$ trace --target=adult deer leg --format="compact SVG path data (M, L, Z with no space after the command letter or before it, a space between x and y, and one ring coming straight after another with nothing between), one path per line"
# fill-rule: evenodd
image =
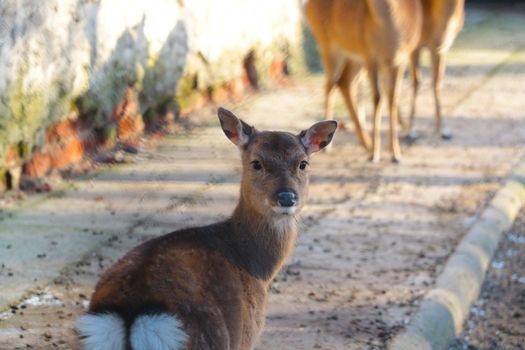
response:
M334 101L333 90L340 78L342 70L344 66L345 60L342 55L332 51L328 48L321 49L321 57L323 64L325 72L325 96L324 115L326 120L330 120L333 119L333 109Z
M442 80L444 75L445 67L445 61L444 54L436 52L433 49L431 53L433 76L433 85L435 104L436 128L436 132L440 134L443 139L447 140L452 138L451 134L444 126L442 117L441 104L441 88Z
M416 137L414 130L414 119L416 111L416 104L420 83L419 59L420 57L420 49L416 49L411 55L410 62L410 68L412 88L412 95L411 106L408 123L405 128L405 132L407 133L407 138L409 143L413 142Z
M361 65L348 60L342 72L341 77L338 82L338 85L350 117L354 123L355 131L361 144L367 151L371 151L371 142L370 137L366 129L366 121L356 108L356 91L359 80L359 76L362 70Z
M371 93L373 105L373 151L371 159L372 162L379 162L380 158L381 146L381 105L379 85L379 76L378 67L377 63L369 63L367 66L369 82L370 82Z
M404 70L404 66L387 67L388 80L387 91L389 104L390 124L390 148L393 162L399 163L401 160L401 154L398 135L398 121L399 93L402 81L402 77Z

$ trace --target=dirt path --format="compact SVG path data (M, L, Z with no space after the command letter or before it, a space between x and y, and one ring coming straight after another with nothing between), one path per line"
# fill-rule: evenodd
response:
M378 349L409 320L420 298L431 284L455 246L515 162L524 155L525 129L525 92L522 84L525 73L525 13L475 9L467 11L467 27L450 56L448 73L444 88L444 110L455 137L452 141L441 141L432 134L432 101L427 79L420 100L417 128L422 137L410 148L404 147L404 163L399 166L391 164L385 150L381 164L368 164L367 155L358 147L352 131L339 131L332 151L312 158L310 200L303 216L303 230L294 254L273 285L269 299L267 325L257 349ZM189 135L181 135L163 140L156 152L138 154L134 164L113 168L90 179L72 181L70 189L24 209L6 208L0 215L0 302L14 306L0 316L0 348L73 349L79 348L72 330L74 318L83 311L100 273L133 246L149 237L191 225L200 225L223 218L232 210L237 197L239 173L238 153L222 134L211 111L199 114L202 126ZM299 131L321 117L322 77L318 75L297 81L293 86L261 94L233 109L256 127ZM336 115L346 121L344 110L339 103ZM26 302L11 304L23 295ZM385 144L388 124L383 121Z

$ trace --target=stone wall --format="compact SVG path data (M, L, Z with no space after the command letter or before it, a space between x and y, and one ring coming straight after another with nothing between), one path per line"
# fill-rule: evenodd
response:
M0 3L0 176L5 186L12 187L24 164L24 172L34 176L43 176L50 168L61 168L82 158L85 153L112 142L136 137L142 130L184 115L210 100L220 100L231 94L237 95L247 88L263 84L266 77L276 78L289 69L299 67L301 62L301 9L299 0L48 0L5 0Z

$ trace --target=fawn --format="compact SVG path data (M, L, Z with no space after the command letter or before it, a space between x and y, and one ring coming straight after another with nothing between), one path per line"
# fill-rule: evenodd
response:
M412 53L410 61L410 65L412 84L412 98L411 109L407 126L408 138L410 142L416 138L413 130L416 100L420 81L419 62L420 52L422 48L428 48L431 55L433 87L435 106L436 130L443 139L449 139L453 136L444 126L442 121L441 106L441 85L445 70L445 56L462 28L464 23L464 0L421 0L423 11L423 27L419 45Z
M131 251L106 271L101 278L92 297L88 312L78 320L77 329L85 349L109 350L126 349L142 350L209 349L251 349L263 329L265 307L269 285L292 251L297 235L296 216L304 205L308 190L308 161L311 154L320 150L329 144L337 127L336 121L320 121L298 135L285 132L259 131L239 119L231 112L219 107L218 115L223 132L241 151L242 167L239 201L230 219L208 226L184 229L147 241Z
M398 108L399 92L403 74L412 52L418 44L421 31L422 15L420 0L309 0L305 6L305 12L313 34L319 47L326 77L325 92L325 117L330 120L332 113L332 92L335 85L340 89L346 106L355 126L355 130L362 145L368 150L373 149L372 161L377 162L380 158L381 108L380 101L381 93L379 81L380 70L385 74L386 82L385 90L389 101L390 125L390 148L395 162L400 161L401 157L398 135ZM370 147L370 139L362 119L359 115L355 105L356 101L355 90L362 66L367 70L370 83L374 109L373 128L373 145Z

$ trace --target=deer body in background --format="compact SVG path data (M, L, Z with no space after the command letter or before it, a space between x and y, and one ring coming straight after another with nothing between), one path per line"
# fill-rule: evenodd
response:
M318 151L330 143L337 126L335 121L318 122L298 135L284 132L258 131L245 123L228 110L220 108L218 114L224 134L241 149L242 171L239 202L231 217L223 222L203 227L185 229L150 240L132 250L104 273L92 297L88 312L79 319L77 328L85 349L102 350L132 349L136 350L215 349L251 349L263 329L265 308L269 285L291 252L297 235L296 216L303 206L307 196L308 182L308 160L311 153Z
M422 15L420 0L309 0L305 6L306 16L318 45L325 72L326 81L325 90L325 117L332 118L332 90L336 86L340 89L347 108L354 123L356 132L361 143L367 149L373 149L372 161L379 161L380 155L381 107L380 71L384 76L386 84L385 89L389 104L390 124L390 147L394 161L399 161L401 156L398 135L398 108L399 92L403 73L413 51L417 47L421 31ZM362 66L367 70L373 102L373 139L372 148L362 117L357 114L355 90L357 82Z
M413 53L411 57L411 73L413 92L411 109L407 126L408 136L409 140L415 140L415 135L413 130L416 100L420 82L419 61L420 53L423 48L428 48L431 55L433 88L435 104L436 130L443 139L450 139L452 134L445 128L442 120L441 103L441 85L445 70L445 56L464 24L464 0L421 0L423 9L423 26L419 46Z

